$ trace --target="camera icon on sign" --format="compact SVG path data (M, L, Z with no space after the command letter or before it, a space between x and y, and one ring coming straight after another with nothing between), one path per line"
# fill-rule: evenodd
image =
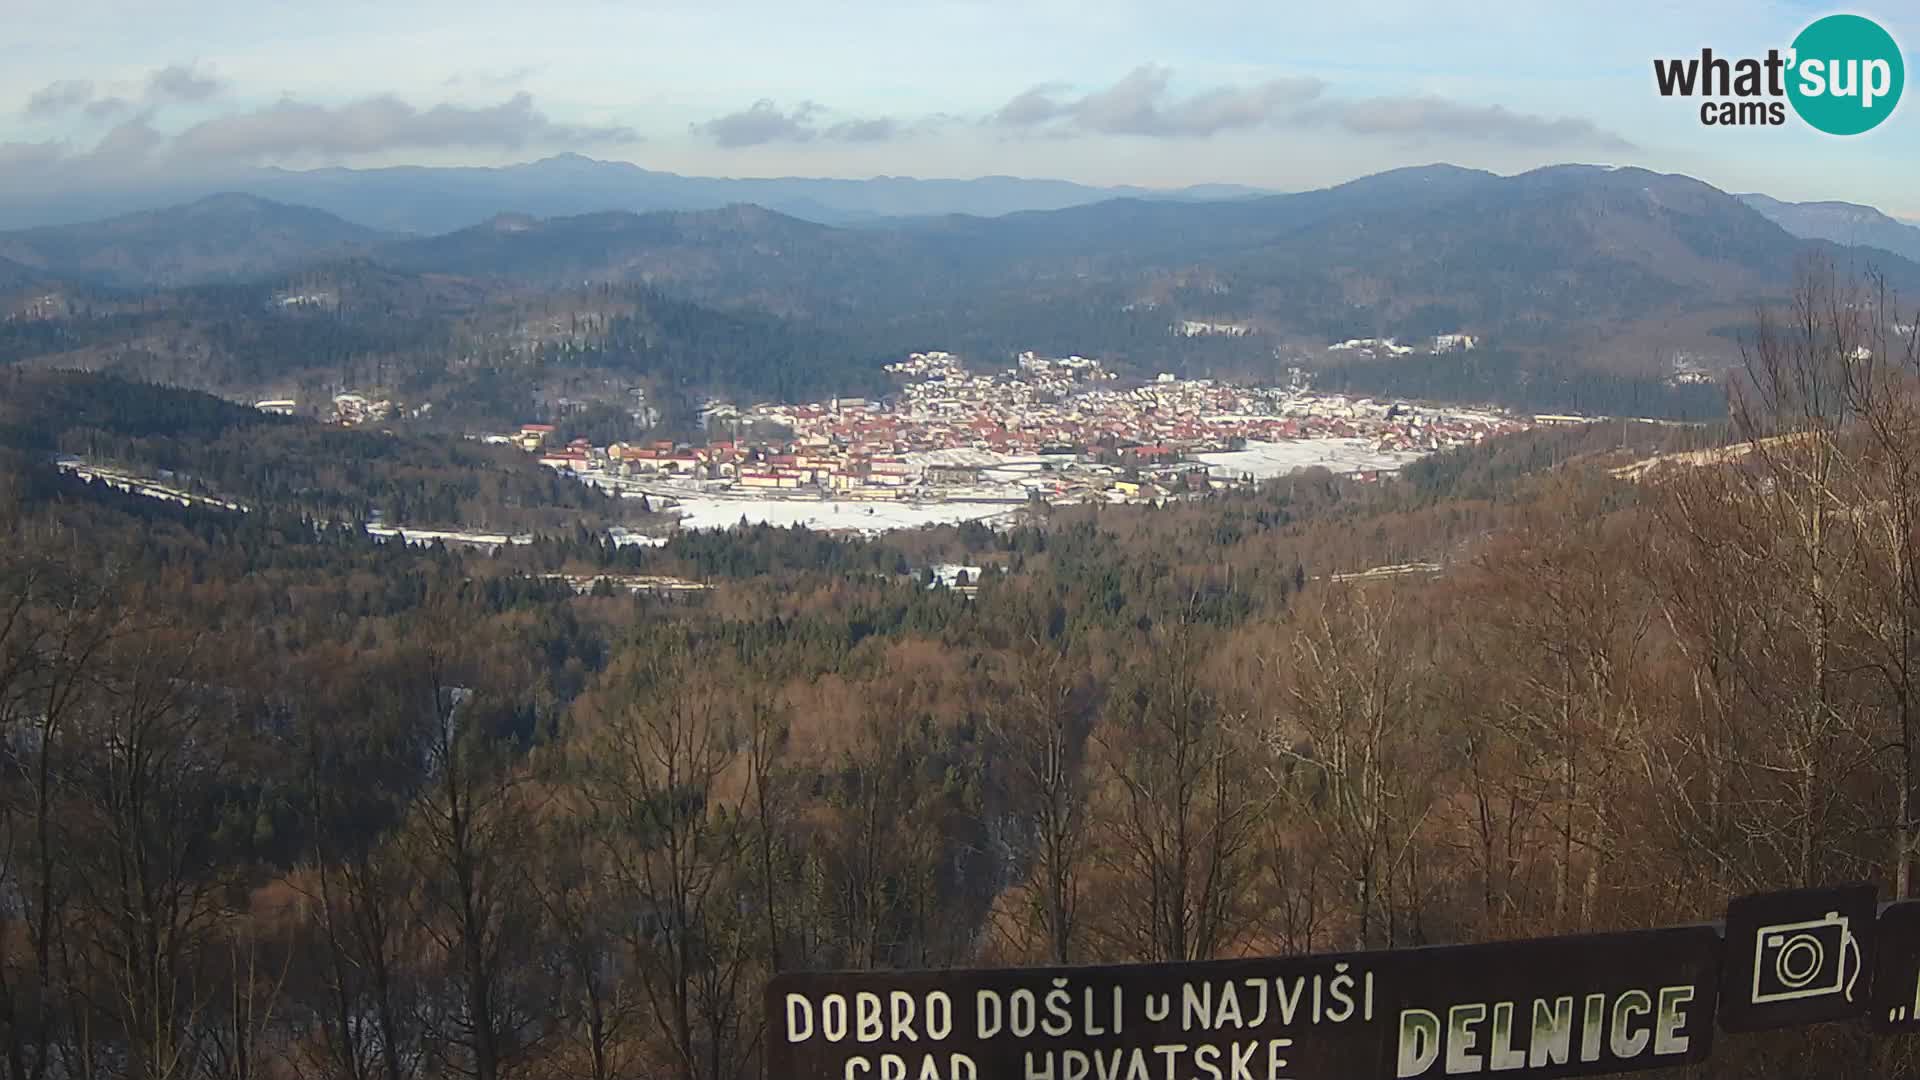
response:
M1849 919L1831 911L1821 919L1760 927L1756 938L1751 1003L1768 1004L1839 995L1851 1002L1862 965L1859 944L1849 927Z

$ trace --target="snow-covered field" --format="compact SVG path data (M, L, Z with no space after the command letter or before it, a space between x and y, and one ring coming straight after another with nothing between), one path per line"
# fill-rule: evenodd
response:
M1249 442L1244 450L1196 454L1195 459L1208 465L1210 474L1223 477L1237 477L1250 473L1257 479L1282 476L1300 469L1318 466L1337 472L1368 470L1393 471L1426 455L1417 451L1378 451L1369 440L1361 438L1331 438L1272 442Z
M248 508L236 502L186 492L161 482L116 469L92 465L80 458L68 455L62 455L55 458L57 468L85 480L102 483L127 493L154 499L173 502L190 507L206 507L243 512L247 512Z
M533 541L531 534L510 535L506 534L387 526L378 524L367 524L364 528L369 535L382 539L400 539L413 546L429 546L436 541L492 547L509 544L525 545Z
M989 518L1016 513L1021 507L1004 503L949 502L922 504L765 498L765 499L696 497L684 497L675 508L682 514L681 527L693 529L724 529L739 523L743 517L750 523L765 523L780 527L800 525L819 531L845 530L872 533Z

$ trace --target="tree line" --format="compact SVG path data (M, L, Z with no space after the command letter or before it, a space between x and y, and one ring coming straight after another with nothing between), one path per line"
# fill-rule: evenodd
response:
M777 970L1185 960L1519 937L1711 919L1737 892L1862 878L1910 896L1914 855L1913 632L1920 594L1912 516L1920 499L1920 347L1894 338L1884 298L1810 277L1794 310L1759 327L1732 442L1684 452L1632 482L1609 471L1649 448L1610 455L1569 434L1559 455L1491 446L1461 465L1373 487L1308 476L1167 509L1061 512L1016 531L841 542L778 530L737 530L634 556L577 539L493 555L388 547L260 523L202 525L183 507L115 527L119 503L36 489L9 492L0 633L0 1066L14 1077L665 1077L700 1080L759 1076L764 981ZM1914 1075L1904 1049L1840 1026L1726 1040L1697 1077ZM577 594L542 575L617 568L615 558L701 565L711 589L692 600ZM1356 551L1432 558L1440 573L1360 582L1332 580ZM986 568L971 598L898 572L960 555Z

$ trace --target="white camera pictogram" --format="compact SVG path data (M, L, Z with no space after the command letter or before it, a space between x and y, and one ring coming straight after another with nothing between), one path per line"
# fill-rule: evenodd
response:
M1851 932L1848 918L1831 911L1818 920L1761 926L1756 938L1751 1003L1768 1004L1839 995L1851 1002L1862 965L1858 940Z

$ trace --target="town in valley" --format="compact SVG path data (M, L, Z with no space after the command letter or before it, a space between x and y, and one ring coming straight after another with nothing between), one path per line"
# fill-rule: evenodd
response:
M726 527L741 519L851 533L1012 516L1031 503L1150 502L1253 483L1309 467L1370 481L1430 453L1525 429L1533 419L1482 408L1439 406L1313 392L1297 370L1287 387L1263 387L1161 374L1150 380L1126 380L1096 359L1020 354L1008 369L976 371L952 353L929 350L888 366L901 388L889 400L843 397L801 404L707 402L700 415L706 441L559 442L554 424L534 423L480 438L519 446L543 464L607 491L677 515L686 527Z

